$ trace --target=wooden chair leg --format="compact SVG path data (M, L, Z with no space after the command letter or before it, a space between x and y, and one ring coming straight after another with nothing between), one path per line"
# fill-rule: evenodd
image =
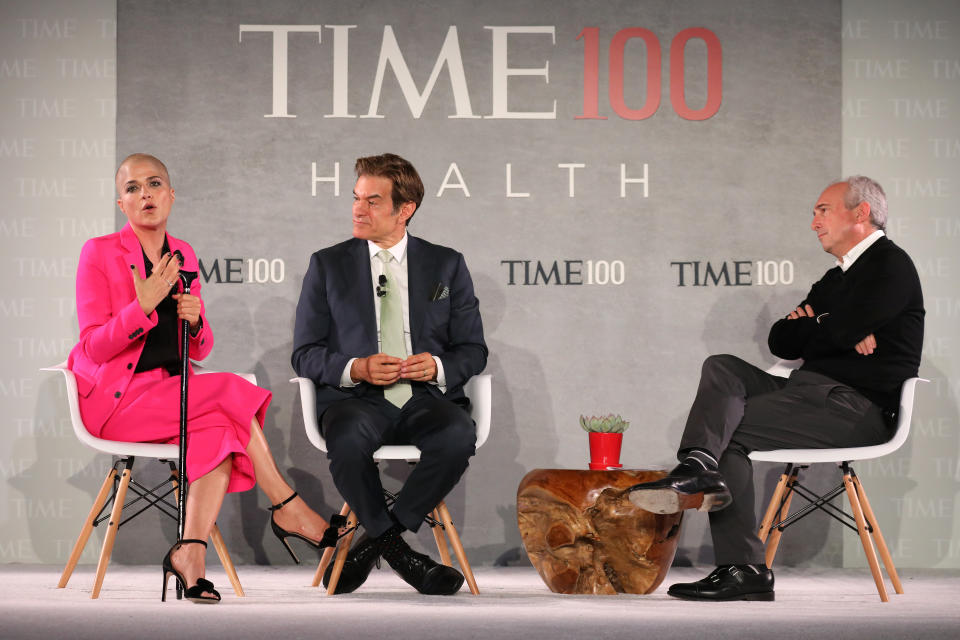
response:
M445 528L445 532L453 549L472 594L479 595L479 590L471 568L457 531L444 501L442 501L437 505L436 509Z
M866 528L866 524L859 499L849 471L845 471L843 475L843 481L864 550L882 602L888 602L887 592L881 575L877 558L870 535Z
M781 475L772 495L758 532L758 536L762 542L766 542L770 528L776 515L789 478L790 476L785 472Z
M121 518L125 497L131 477L131 465L129 461L124 465L115 497L108 526L101 551L91 598L94 599L98 598L107 567L111 556L114 543Z
M876 541L878 551L897 594L903 594L903 588L889 551L884 539L878 523L859 478L855 474L851 476L855 487L866 519L873 531L873 537Z
M444 534L441 526L435 526L431 528L435 539L442 564L448 566L452 566L452 562ZM441 522L441 517L438 510L434 508L433 515L434 519Z
M768 568L772 568L774 559L783 533L780 529L773 529L769 534L765 554L765 562ZM778 515L781 520L788 516L790 507L794 493L793 486L798 480L799 472L797 468L790 477L785 487L786 495L783 502L783 506Z
M338 550L331 573L331 577L328 586L327 595L335 595L336 587L352 543L356 530L354 529L344 538L342 543L338 546ZM348 527L355 527L357 524L357 516L351 509L348 513L347 520Z
M323 553L312 581L311 586L318 587L321 583L323 574L325 571L337 548L336 546L326 548ZM345 516L349 514L350 509L347 503L344 503L340 511L340 515Z
M245 595L236 570L222 536L218 526L214 524L210 537L229 580L237 597L244 597Z
M317 587L321 584L323 575L333 556L337 549L336 547L329 547L324 550L310 586Z
M56 588L65 588L79 560L93 530L95 520L108 499L116 474L116 468L111 468L106 477L94 502L78 537Z

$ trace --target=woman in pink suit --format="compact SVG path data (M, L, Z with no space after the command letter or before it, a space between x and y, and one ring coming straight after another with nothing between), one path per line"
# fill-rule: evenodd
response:
M190 328L189 357L199 360L210 354L214 338L205 317L198 278L189 294L176 293L180 264L175 254L180 252L185 270L198 271L197 258L189 244L166 234L166 224L175 197L165 165L151 155L135 154L123 160L117 173L118 205L129 220L120 232L88 240L82 250L77 270L77 309L81 338L69 357L68 365L77 377L80 410L86 427L95 436L119 441L171 443L179 441L179 321L188 320ZM247 490L257 482L272 502L271 528L293 556L286 538L292 535L319 549L336 543L337 531L293 492L278 470L261 429L272 394L231 373L212 373L190 377L187 472L189 482L183 538L163 558L163 600L169 574L176 576L193 602L218 602L221 598L205 576L205 547L226 492Z

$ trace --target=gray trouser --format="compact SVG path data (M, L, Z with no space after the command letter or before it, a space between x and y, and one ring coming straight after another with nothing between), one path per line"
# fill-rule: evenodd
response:
M758 537L752 465L748 455L751 451L787 448L828 448L862 446L883 443L891 436L879 407L850 387L817 373L795 370L789 378L774 376L734 356L716 354L705 359L697 394L691 409L679 447L679 458L692 447L710 451L719 460L719 468L733 495L733 503L723 510L709 513L716 564L764 563L764 548Z

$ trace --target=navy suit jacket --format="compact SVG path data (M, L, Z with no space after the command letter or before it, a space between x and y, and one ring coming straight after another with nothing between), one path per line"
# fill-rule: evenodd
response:
M377 329L368 241L354 238L313 253L304 278L296 313L292 365L298 375L312 379L317 386L317 409L319 418L329 405L341 399L384 394L382 387L363 382L355 387L340 388L341 375L351 357L365 357L378 353ZM408 235L407 257L410 326L413 354L428 352L442 361L446 382L446 395L436 385L414 382L436 397L443 396L469 410L469 402L461 389L468 379L485 368L488 351L484 341L479 306L463 256L457 251Z

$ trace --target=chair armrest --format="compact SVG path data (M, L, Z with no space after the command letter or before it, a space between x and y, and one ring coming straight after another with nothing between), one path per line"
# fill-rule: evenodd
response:
M200 375L220 372L220 371L209 369L198 363L191 360L191 365L194 375ZM252 373L231 372L255 385L257 384L256 376Z
M298 384L304 425L307 437L312 444L321 451L327 452L325 440L320 433L319 426L317 421L316 398L316 389L312 380L304 377L291 378L289 382Z
M789 377L792 371L798 369L804 363L803 359L788 360L780 359L765 371L770 374L781 377Z
M465 394L470 398L472 407L471 415L476 424L477 434L476 449L484 444L490 434L492 407L492 374L480 374L471 378L464 387Z

